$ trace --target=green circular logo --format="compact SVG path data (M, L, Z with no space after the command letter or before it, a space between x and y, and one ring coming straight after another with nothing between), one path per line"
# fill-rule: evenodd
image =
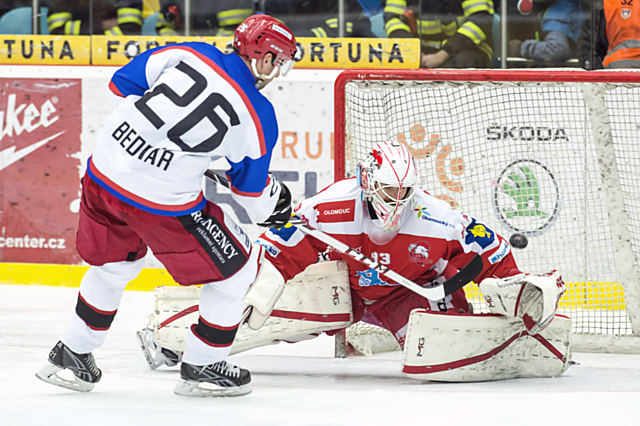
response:
M562 205L561 197L558 185L551 171L539 161L524 159L512 162L501 173L497 180L492 182L494 186L493 195L494 211L499 222L511 233L521 233L529 237L541 235L552 226L558 219Z

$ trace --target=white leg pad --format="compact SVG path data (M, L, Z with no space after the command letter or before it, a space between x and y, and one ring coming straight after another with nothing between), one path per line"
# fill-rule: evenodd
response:
M415 309L410 316L403 355L403 375L414 379L451 382L470 382L532 377L552 377L560 375L568 368L571 358L571 350L569 338L572 321L567 317L557 315L546 329L535 335L531 335L527 332L521 319L492 314L466 315L451 315Z
M157 287L154 291L154 309L152 314L148 318L148 328L155 331L155 340L164 348L180 352L184 351L188 328L198 321L199 303L201 288L197 287L166 287Z
M276 303L271 314L260 329L254 330L249 322L241 325L231 349L231 355L262 346L279 343L280 341L293 342L311 339L325 331L345 328L352 324L351 296L350 292L347 263L341 261L334 261L314 264L310 266L303 272L285 284L283 294Z
M255 331L248 322L241 324L231 349L231 355L258 347L279 343L281 341L293 342L310 339L325 331L347 328L352 322L351 298L347 263L340 261L332 261L312 265L284 285L282 293L259 329ZM154 331L156 340L161 347L179 352L184 351L188 328L197 321L200 289L195 287L157 287L154 292L154 311L148 318L148 328ZM277 286L266 285L272 289L277 289ZM253 287L261 284L257 280ZM269 297L262 299L269 301Z

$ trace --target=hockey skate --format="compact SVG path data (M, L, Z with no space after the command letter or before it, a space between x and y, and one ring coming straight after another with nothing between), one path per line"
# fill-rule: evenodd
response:
M36 373L36 377L45 382L68 389L81 392L89 392L94 388L94 384L100 381L102 374L101 370L97 367L94 357L91 353L85 354L78 354L72 351L63 343L59 341L50 352L48 360L48 364ZM73 381L60 376L56 373L66 369L73 373Z
M221 397L246 395L252 391L251 384L251 376L249 371L228 363L224 360L213 364L205 366L197 366L189 364L183 362L181 366L181 379L174 391L175 394L183 396L202 397Z
M181 360L183 353L163 348L159 345L155 338L153 330L146 328L136 332L136 336L150 369L154 370L163 365L170 367L176 366Z

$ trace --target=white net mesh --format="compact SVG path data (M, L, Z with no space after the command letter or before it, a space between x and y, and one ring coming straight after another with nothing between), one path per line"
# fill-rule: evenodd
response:
M560 312L572 317L574 333L632 334L620 272L621 257L616 255L609 210L603 199L603 178L608 179L607 171L600 170L596 141L591 130L594 120L585 100L585 83L536 82L528 83L493 82L469 83L425 81L353 81L346 84L344 124L345 128L345 164L347 176L352 176L358 160L366 155L376 143L392 139L403 141L412 149L426 191L484 222L505 237L517 232L529 237L528 248L513 252L521 270L532 273L544 273L557 268L561 273L569 289L560 303ZM604 121L609 118L619 179L615 177L624 199L624 208L629 218L629 228L623 231L630 240L634 255L625 260L637 269L639 252L640 198L640 85L606 83L604 87ZM475 287L467 286L466 291L479 313L487 311ZM635 282L623 284L637 286Z

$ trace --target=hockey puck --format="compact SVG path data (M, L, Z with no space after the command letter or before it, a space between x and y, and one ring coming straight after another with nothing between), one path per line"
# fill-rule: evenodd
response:
M511 246L515 248L522 249L526 248L528 244L528 240L527 237L522 234L512 234L509 240Z

